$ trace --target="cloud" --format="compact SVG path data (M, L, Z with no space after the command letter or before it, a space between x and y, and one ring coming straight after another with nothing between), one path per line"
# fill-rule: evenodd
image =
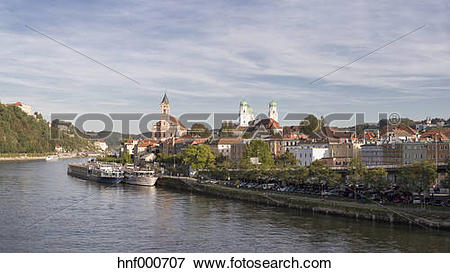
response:
M47 114L62 109L81 111L117 111L118 106L123 111L156 112L163 90L167 89L176 113L207 110L221 112L235 111L239 100L245 98L260 112L266 111L268 100L277 100L282 111L307 111L317 113L327 113L337 111L365 111L374 113L382 109L401 109L405 115L417 118L435 114L449 115L445 102L450 98L447 86L450 81L450 34L449 5L445 0L428 3L410 0L406 6L403 1L351 1L345 3L325 1L254 1L128 1L60 1L56 3L15 1L0 4L0 41L0 99L28 101ZM25 23L140 82L140 86L25 28ZM327 77L312 86L309 82L424 24L425 28ZM421 109L416 108L420 101Z

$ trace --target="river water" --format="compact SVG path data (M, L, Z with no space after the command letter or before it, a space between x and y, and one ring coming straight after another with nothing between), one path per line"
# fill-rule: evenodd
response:
M317 215L284 209L157 188L126 185L108 186L71 177L66 174L67 164L80 158L53 162L38 161L0 163L0 252L450 252L450 233L426 230L416 227L383 224L331 216Z

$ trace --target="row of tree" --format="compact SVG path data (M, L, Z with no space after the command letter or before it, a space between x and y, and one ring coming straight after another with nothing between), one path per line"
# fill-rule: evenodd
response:
M80 137L78 132L74 132L75 128L71 127L68 131L60 132L57 126L53 126L49 128L47 121L43 119L42 115L36 112L34 116L28 115L16 106L0 104L0 153L46 153L54 151L56 144L69 151L90 147L92 143L86 138Z
M217 179L240 179L244 178L252 180L267 180L274 179L293 184L309 183L326 184L333 187L345 183L351 186L362 186L379 191L388 188L393 183L388 180L386 170L382 168L367 169L359 157L352 159L348 165L347 176L343 176L333 171L322 161L314 161L309 167L299 166L293 154L287 153L275 158L271 154L269 145L261 140L252 140L247 146L240 163L235 163L228 158L221 156L216 156L208 145L189 145L182 154L171 156L159 155L158 160L175 171L174 166L185 173L189 166L196 170L206 172ZM424 192L433 185L437 176L436 165L427 161L423 161L401 168L394 183L402 190L408 192ZM447 180L441 183L447 188L450 178L447 174Z

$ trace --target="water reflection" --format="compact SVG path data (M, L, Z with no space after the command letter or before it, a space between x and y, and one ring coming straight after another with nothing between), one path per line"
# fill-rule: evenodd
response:
M149 187L141 187L129 185L107 186L66 176L67 159L56 162L25 162L0 164L0 251L5 252L174 252L449 252L450 233L424 230L414 227L389 225L296 211L198 195ZM34 227L25 228L35 222L39 222Z

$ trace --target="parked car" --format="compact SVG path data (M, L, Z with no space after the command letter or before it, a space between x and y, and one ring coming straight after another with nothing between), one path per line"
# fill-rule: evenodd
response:
M328 191L326 191L325 190L324 195L333 196L339 196L340 194L340 190L338 189L332 189Z
M445 204L446 203L442 201L444 200L434 200L430 203L434 206L444 206Z
M415 196L413 199L412 203L415 204L421 204L421 198L419 196Z

